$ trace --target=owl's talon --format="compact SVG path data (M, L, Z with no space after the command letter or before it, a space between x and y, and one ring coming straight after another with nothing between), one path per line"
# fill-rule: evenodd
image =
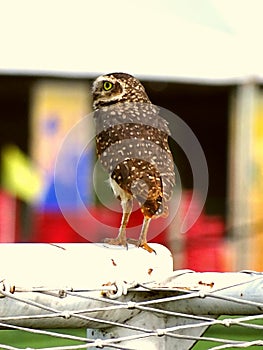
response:
M143 242L139 240L133 239L127 239L128 243L133 244L138 247L140 247L149 252L150 253L154 252L156 255L156 251L150 247L147 243L148 242Z
M125 247L128 251L128 245L126 239L121 239L118 237L116 238L106 238L102 241L105 243L110 245L121 246Z
M145 242L146 243L142 243L138 246L149 252L149 253L153 253L152 252L156 255L157 255L156 251L153 249Z

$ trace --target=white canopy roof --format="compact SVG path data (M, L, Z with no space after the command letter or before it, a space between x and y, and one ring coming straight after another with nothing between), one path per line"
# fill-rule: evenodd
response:
M87 77L103 72L123 71L150 79L167 79L175 81L204 81L218 83L229 83L247 79L263 80L263 47L262 43L263 25L263 0L135 0L131 1L119 0L92 0L47 0L43 1L29 0L0 0L1 6L0 35L0 73L75 75Z

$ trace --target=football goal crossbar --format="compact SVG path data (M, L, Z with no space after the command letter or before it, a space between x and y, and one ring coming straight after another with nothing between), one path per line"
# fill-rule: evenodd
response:
M263 273L248 271L223 273L207 272L200 273L189 270L173 270L173 261L170 251L162 245L152 244L156 254L130 246L128 250L121 248L114 248L101 244L1 244L0 249L1 264L0 279L0 349L21 349L1 337L2 330L14 330L26 333L71 341L70 345L47 346L48 342L37 348L59 350L103 348L108 349L190 349L198 341L209 341L210 349L247 348L253 346L263 346ZM206 335L205 331L212 326L227 328L238 327L240 331L238 339L228 338L224 336ZM86 333L81 336L71 334L72 327L86 329ZM245 338L246 331L254 331L254 339ZM58 328L68 330L61 333Z

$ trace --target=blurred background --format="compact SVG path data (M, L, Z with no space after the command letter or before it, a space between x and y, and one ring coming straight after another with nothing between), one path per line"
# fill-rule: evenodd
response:
M0 147L1 154L0 171L1 180L0 195L0 242L85 242L86 240L73 229L61 213L56 197L53 177L57 153L64 138L75 124L92 111L90 89L93 79L100 74L117 71L133 74L142 81L152 102L175 113L187 123L196 135L205 153L209 171L209 189L206 204L198 220L184 236L178 232L178 222L183 218L191 199L193 185L191 168L186 156L176 144L171 145L183 187L183 194L179 210L175 218L153 241L167 245L174 254L175 268L191 268L198 271L219 271L249 269L263 270L263 226L263 72L262 23L263 3L259 0L203 0L99 1L1 1L0 41L1 45L0 68ZM98 225L86 227L92 242L100 239L100 221L118 228L121 214L100 204L93 187L93 169L96 161L94 150L89 150L78 161L78 184L84 203L98 220ZM65 171L60 174L58 184L64 192L63 204L76 220L83 220L79 202L72 190L74 176L71 176L71 160L78 156L78 140L91 137L93 126L92 122L76 137L76 147L70 148L65 158ZM138 224L142 218L136 210L132 220ZM163 225L157 219L152 225Z

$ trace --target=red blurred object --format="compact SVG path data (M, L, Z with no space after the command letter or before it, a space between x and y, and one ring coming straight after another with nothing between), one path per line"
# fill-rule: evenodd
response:
M122 213L117 211L113 211L105 207L99 207L96 206L88 208L89 216L87 213L75 212L70 213L71 221L78 224L72 228L61 212L50 211L40 212L34 212L33 223L32 237L31 241L36 242L86 242L101 242L105 237L117 235L121 221ZM140 232L143 219L142 213L138 209L131 214L131 217L127 227L129 228L134 227L133 231L129 233L129 237L138 238ZM149 240L157 243L165 244L166 238L166 229L163 229L165 226L162 219L152 220L155 222L151 224L161 233L151 239L151 234L149 234ZM85 235L77 233L76 226L80 227L81 231L86 233Z
M185 255L184 268L187 268L202 272L207 271L222 271L225 269L224 258L224 254L225 244L224 239L225 225L222 216L209 216L203 210L194 225L185 233ZM186 192L184 196L183 214L189 206L192 196L192 192ZM194 217L195 213L195 209L199 210L199 203L195 202L192 214Z
M61 243L82 242L86 242L86 240L76 232L73 229L68 223L61 212L35 212L34 215L33 220L32 237L31 241L33 242L50 243L54 242Z
M12 243L18 240L19 235L18 224L18 219L19 204L17 199L13 196L6 192L2 190L0 192L0 243Z
M224 224L222 218L217 216L209 216L202 214L194 225L186 234L185 249L186 247L185 256L185 267L197 271L220 271L224 270L223 258L224 248L224 241L223 237L224 233Z

